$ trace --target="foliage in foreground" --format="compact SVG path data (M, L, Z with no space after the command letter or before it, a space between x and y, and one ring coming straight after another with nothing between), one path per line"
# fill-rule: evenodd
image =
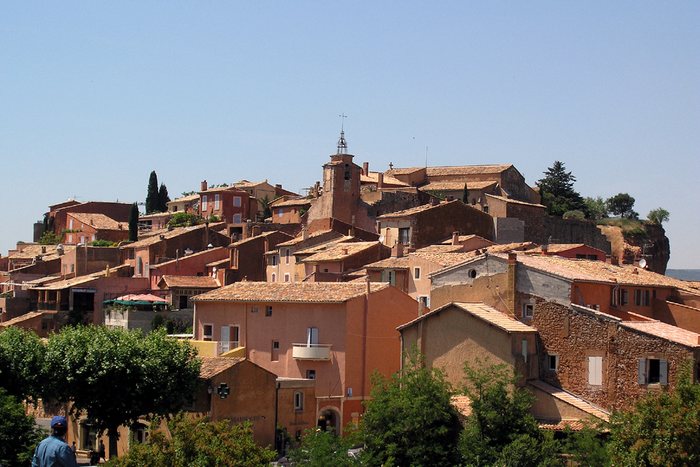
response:
M472 367L465 364L466 385L465 393L471 401L471 413L467 418L460 440L460 450L465 464L475 466L498 465L508 466L525 465L537 465L541 466L560 465L561 461L557 454L557 445L552 438L540 432L536 421L530 412L534 396L526 390L515 385L516 378L511 369L504 365L500 365Z
M289 457L294 463L310 467L325 467L329 465L337 467L347 467L359 464L358 460L348 456L348 450L354 446L357 439L357 433L346 434L345 436L341 437L330 431L325 431L310 429L304 433L300 446L289 453Z
M418 356L413 356L402 371L389 378L377 374L373 375L372 399L366 402L366 411L363 417L362 428L365 449L362 455L370 465L451 465L456 465L459 460L457 445L461 428L456 410L451 403L452 390L441 371L424 367Z
M196 419L179 415L168 422L169 437L162 429L153 429L147 442L133 446L126 455L118 459L110 460L107 465L123 467L193 467L203 466L264 466L276 458L276 452L256 445L253 439L252 427L249 423L232 425L227 421L210 422L206 419Z
M16 398L7 394L1 387L0 389L0 465L9 467L29 465L35 448L44 436L43 432L37 428L32 417L25 415L24 408Z
M670 220L670 213L665 209L660 207L652 210L647 214L647 219L653 224L660 225Z
M688 362L680 371L677 384L674 390L660 393L652 393L637 403L634 411L630 411L614 413L611 419L611 433L610 454L614 465L632 466L641 465L657 466L666 465L700 465L700 443L697 438L700 431L700 385L693 383L691 366Z
M187 227L196 225L200 224L204 222L202 218L196 214L184 212L178 212L173 214L167 225L168 228L183 227Z
M10 327L0 332L0 387L4 388L8 394L16 397L20 400L25 399L35 400L41 396L42 382L42 370L44 359L44 347L36 334L30 331L15 327Z

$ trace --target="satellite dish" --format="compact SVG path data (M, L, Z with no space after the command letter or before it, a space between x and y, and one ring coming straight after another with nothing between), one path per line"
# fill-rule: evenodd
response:
M647 263L646 259L642 258L639 262L639 267L645 269L647 265Z

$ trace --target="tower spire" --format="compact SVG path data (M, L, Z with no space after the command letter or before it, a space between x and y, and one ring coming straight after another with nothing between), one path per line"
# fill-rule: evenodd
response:
M337 154L347 154L347 143L345 138L344 129L344 119L347 118L347 115L343 114L338 115L341 119L341 130L339 139L337 145Z

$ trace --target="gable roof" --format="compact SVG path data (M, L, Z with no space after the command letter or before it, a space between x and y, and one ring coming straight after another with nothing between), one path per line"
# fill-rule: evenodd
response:
M20 324L38 317L45 315L53 315L57 313L54 311L32 311L0 323L0 327L8 327Z
M350 242L338 243L301 260L301 262L326 262L341 261L347 258L371 249L381 244L377 241L371 242Z
M287 302L298 303L342 303L365 294L368 289L367 283L347 283L315 282L287 283L249 282L245 281L236 283L193 297L193 301L198 302L214 301L233 302L252 302L283 303ZM389 287L388 283L370 283L369 288L371 294Z
M84 224L89 225L99 230L124 230L128 230L128 226L109 217L104 214L98 213L86 213L68 212L67 215L76 219Z
M484 195L488 198L491 198L502 201L508 203L528 206L545 209L546 205L531 203L501 196L494 195L487 193Z
M45 285L32 287L33 290L59 290L85 284L107 276L107 271L101 271L72 278L49 283ZM117 275L121 269L130 269L130 265L120 265L115 267L109 268L109 273Z
M170 288L216 288L220 286L218 280L210 276L199 276L177 275L164 275L160 280L158 286L162 284Z
M431 262L441 267L447 267L452 265L461 263L474 256L472 252L447 252L443 253L439 252L426 252L419 250L402 257L391 257L366 265L366 269L383 269L387 268L400 269L406 269L418 258Z
M298 199L289 199L287 200L281 199L278 201L273 202L270 206L274 208L301 206L312 205L312 200L309 198L300 198Z
M279 243L278 242L277 247L282 247L295 246L311 239L315 239L324 235L329 237L329 240L333 238L341 238L345 236L337 231L331 230L324 230L322 231L317 231L308 235L306 239L301 234L294 238L285 242Z
M438 191L442 190L449 191L459 191L464 189L464 185L466 184L468 190L483 190L497 184L497 181L473 181L466 183L462 180L457 180L455 181L432 181L419 187L419 190L424 191Z
M238 246L255 241L259 241L268 237L274 234L279 234L287 237L292 238L292 236L284 232L277 230L272 231L265 231L258 235L252 236L235 242L229 245L229 248Z
M536 329L521 322L483 303L452 302L429 312L409 322L397 327L398 331L412 326L418 322L436 315L443 311L454 307L499 328L507 333L520 332L537 333Z
M161 241L167 240L192 231L206 228L206 223L193 226L185 227L177 227L170 230L161 230L159 234L150 236L132 243L121 246L121 249L146 247L160 242ZM219 226L224 225L224 223L210 223L208 228L212 229Z
M408 217L432 209L443 207L452 203L458 202L462 202L458 200L454 200L452 201L445 201L435 205L430 204L426 204L411 208L403 210L385 214L377 217L377 219L387 219Z
M202 379L209 379L223 372L245 360L243 357L198 357L201 361L201 365L199 377Z
M209 253L220 251L222 253L222 257L221 261L229 261L229 253L227 247L213 247L201 251L179 257L179 258L166 261L152 265L151 269L157 269L176 263L193 259L205 255Z
M428 177L434 176L457 175L471 175L494 174L499 174L512 167L512 164L491 164L487 165L476 165L454 166L445 166L427 167L426 169Z

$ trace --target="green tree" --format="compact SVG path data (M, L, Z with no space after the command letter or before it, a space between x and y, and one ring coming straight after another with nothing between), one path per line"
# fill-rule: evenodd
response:
M376 373L372 377L373 388L371 393L372 397L366 404L366 411L363 416L362 429L365 448L363 454L370 465L455 465L459 460L457 445L461 428L456 410L451 403L452 389L440 370L425 368L419 355L413 355L403 370L389 378Z
M10 467L29 465L35 448L44 436L41 430L37 427L33 418L26 415L22 404L14 397L6 393L4 389L0 388L0 465Z
M0 387L4 388L10 396L14 396L21 400L26 399L35 400L40 397L43 382L42 373L45 349L36 333L15 327L10 327L0 332Z
M157 208L158 212L167 212L167 204L170 200L167 188L165 184L161 183L158 192L158 204Z
M111 460L107 465L123 467L170 467L209 466L266 466L277 457L273 450L256 445L253 439L252 427L249 423L232 425L229 421L210 422L206 419L196 419L179 415L168 422L169 435L158 429L152 430L151 435L147 442L133 446L126 455L119 459Z
M39 242L42 245L54 245L59 244L61 240L60 236L51 231L45 231L41 236Z
M137 203L133 203L130 209L129 218L129 241L136 241L138 238L138 227L139 211Z
M700 465L700 444L697 437L700 432L700 386L692 381L692 365L689 361L680 369L676 386L672 391L649 392L647 396L637 403L634 410L613 413L610 423L611 431L610 451L613 465L632 466L642 465L647 466L683 466Z
M584 220L586 216L585 215L582 211L578 210L571 210L573 211L568 211L563 214L562 218L565 219L569 219Z
M60 402L73 402L72 410L85 412L100 432L106 430L110 439L109 455L116 455L117 432L118 426L134 424L141 416L166 415L176 412L190 400L196 387L200 364L194 349L186 343L168 338L163 329L149 333L145 338L140 332L91 326L65 327L61 333L52 335L49 339L46 350L44 374L62 376L47 380L46 384L53 397Z
M542 202L547 208L547 212L552 215L561 216L567 211L578 210L585 211L585 205L581 196L573 187L576 178L571 172L567 172L563 162L555 161L552 167L548 168L544 173L545 176L537 182L541 193Z
M654 224L660 225L666 222L670 219L670 213L663 208L659 207L659 208L651 210L647 216L647 219Z
M155 171L150 172L146 198L145 205L146 214L157 212L159 207L159 189L157 175Z
M271 205L272 201L269 199L268 195L265 195L260 201L261 205L263 209L262 214L262 220L272 217L272 210Z
M530 411L534 398L530 392L516 385L516 377L505 364L488 366L482 364L476 367L465 365L466 384L464 390L471 403L471 413L467 418L460 442L460 448L464 462L468 465L480 466L491 465L558 465L559 461L556 455L556 445L552 439L543 435Z
M360 465L358 461L348 455L348 450L353 447L355 438L354 434L348 435L341 437L329 431L325 431L310 429L304 433L300 446L292 451L288 456L293 463L310 467L325 467L330 465L340 467L346 467L356 465Z
M601 429L603 427L587 426L582 430L577 432L567 429L563 448L566 453L570 455L577 465L592 467L605 467L610 464L610 460L607 448L606 436Z
M637 213L633 209L635 203L635 199L627 193L620 193L606 200L607 209L613 214L618 215L622 218L627 218L632 219L638 217Z
M607 218L609 214L605 200L599 196L594 198L590 197L584 198L584 203L586 207L586 212L588 213L588 217L593 220L599 220L605 218Z
M167 223L168 228L183 227L197 225L202 223L203 219L199 216L195 214L191 213L181 212L175 212Z

